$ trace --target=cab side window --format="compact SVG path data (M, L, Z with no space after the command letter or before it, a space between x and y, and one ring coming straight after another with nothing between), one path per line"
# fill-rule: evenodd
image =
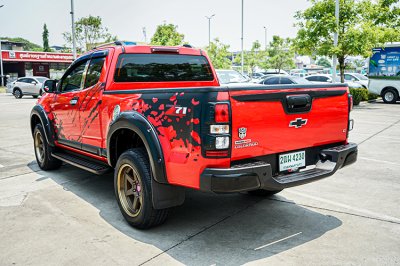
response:
M293 84L295 83L291 80L287 78L280 78L280 80L279 84Z
M61 92L65 92L77 90L81 89L83 84L82 83L84 77L87 61L84 61L79 63L70 70L66 76L62 78L60 90Z
M28 83L33 84L37 83L34 79L28 78L27 78L25 82Z
M105 57L101 57L103 58L96 58L92 59L88 68L85 81L85 85L84 88L92 87L93 86L97 84L99 80L103 66L104 65Z
M275 77L271 77L273 78L266 79L263 84L266 85L280 84L279 83L279 78Z
M344 80L348 81L352 81L353 78L354 77L348 74L345 74L344 76Z

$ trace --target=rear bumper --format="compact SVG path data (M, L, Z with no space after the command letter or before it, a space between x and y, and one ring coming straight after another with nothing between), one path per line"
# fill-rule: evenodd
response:
M223 193L249 191L259 189L274 190L278 190L308 183L333 175L338 169L356 162L358 153L357 144L353 143L348 144L321 150L320 155L321 160L318 161L315 168L294 173L274 176L271 165L261 161L247 164L237 165L231 168L206 168L201 175L200 184L200 189L204 191L211 191L217 193Z

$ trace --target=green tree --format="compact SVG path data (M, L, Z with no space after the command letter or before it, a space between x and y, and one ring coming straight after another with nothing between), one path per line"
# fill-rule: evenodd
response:
M299 29L295 42L296 51L301 54L331 56L336 55L338 59L342 83L344 80L344 72L346 65L346 58L351 55L354 56L360 55L366 57L371 55L373 47L380 46L387 42L399 41L400 35L400 12L398 6L399 0L379 0L375 1L365 0L340 0L339 26L337 28L335 17L335 0L310 0L312 6L306 10L297 12L295 18L298 20L297 25ZM334 48L333 41L333 34L338 30L338 46Z
M152 37L151 40L151 44L153 45L170 46L175 46L183 44L184 36L184 35L179 33L177 30L178 26L177 26L173 24L165 24L165 23L161 25L158 25L156 31Z
M291 39L287 38L286 39L275 35L269 45L268 51L268 57L266 61L266 68L270 68L275 69L279 72L283 69L288 68L294 68L295 66L294 58L295 56L291 46Z
M256 67L258 67L262 66L263 62L264 62L266 57L266 53L265 51L261 49L261 45L259 41L257 39L254 43L253 41L252 47L250 51L245 51L244 54L244 64L245 68L249 70L252 73L250 74L254 73ZM237 64L241 64L241 56L239 53L239 55L235 57L234 62Z
M320 57L316 62L317 65L322 66L328 68L332 67L330 60L325 57Z
M47 25L45 24L44 23L42 36L43 40L43 51L45 52L49 52L51 51L49 45L49 32L47 28Z
M231 67L231 60L229 60L230 53L228 50L230 46L222 43L217 37L213 42L211 42L209 47L205 48L211 61L214 67L214 68L221 69L230 69Z
M89 50L93 48L97 45L102 43L109 42L113 41L117 39L117 37L110 34L107 27L103 26L101 17L97 16L93 16L89 15L88 17L84 17L79 19L75 24L75 34L77 46L81 49L85 51ZM69 32L64 32L63 35L66 42L72 45L72 34Z

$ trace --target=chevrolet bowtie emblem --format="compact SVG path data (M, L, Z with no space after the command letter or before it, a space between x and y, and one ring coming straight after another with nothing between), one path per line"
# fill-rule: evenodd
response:
M298 118L292 121L290 121L289 126L290 127L300 128L305 125L306 125L308 120L306 119Z

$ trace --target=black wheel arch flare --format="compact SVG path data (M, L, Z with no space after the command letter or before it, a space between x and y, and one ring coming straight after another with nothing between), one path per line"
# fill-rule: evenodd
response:
M38 118L44 129L46 139L48 143L51 147L55 146L54 142L55 138L55 133L52 125L50 119L49 119L47 114L43 107L39 104L38 104L33 107L30 117L31 132L33 135L34 128L36 124L36 118Z
M149 158L153 175L153 177L157 182L166 184L168 183L166 175L165 167L165 163L163 154L161 144L158 138L156 129L154 127L143 115L135 111L128 111L120 114L110 125L107 136L107 157L109 165L114 166L118 159L112 151L112 142L113 134L117 132L118 130L123 129L131 130L141 138L149 155Z

